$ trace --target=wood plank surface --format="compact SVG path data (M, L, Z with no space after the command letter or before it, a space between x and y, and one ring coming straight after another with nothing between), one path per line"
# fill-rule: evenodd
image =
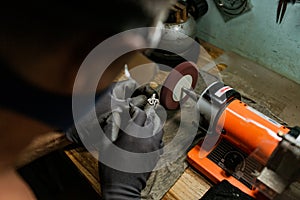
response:
M181 176L176 183L165 195L162 199L165 200L175 200L182 199L197 200L204 195L211 186L211 183L198 173L193 170L192 168L188 167Z

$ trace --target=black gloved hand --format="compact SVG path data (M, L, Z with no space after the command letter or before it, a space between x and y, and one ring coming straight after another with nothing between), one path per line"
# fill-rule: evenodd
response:
M144 95L141 88L136 91L137 85L132 79L119 83L110 89L97 101L96 110L98 119L97 121L89 119L83 120L84 126L92 126L100 124L105 135L110 140L102 141L95 141L95 144L102 146L99 156L99 174L101 182L102 196L106 199L139 199L141 191L145 186L151 171L155 166L161 154L162 142L162 121L163 116L161 115L162 107L158 106L150 106L147 102L149 94ZM113 149L117 147L124 152L132 152L145 155L145 153L152 152L151 156L141 163L137 160L133 160L116 152ZM85 140L94 141L89 139L95 136L88 131L80 136L80 140ZM74 129L67 134L69 138L78 142L79 137ZM110 164L110 166L105 165L107 159L112 159L114 164ZM144 165L146 170L140 168L135 171L135 167ZM149 93L148 87L146 92Z
M126 93L123 87L135 89L129 86L131 82L127 82L125 85L115 88L112 93L112 98L118 106L113 109L112 114L108 117L106 121L101 124L105 133L112 141L111 145L115 145L127 152L142 153L140 154L157 151L152 155L151 155L145 164L149 170L154 168L160 156L162 145L162 137L163 133L162 128L162 119L156 114L162 107L151 106L147 104L148 95L139 94L137 97L131 98L126 97ZM131 173L118 170L99 162L99 172L101 183L102 192L104 199L140 199L141 190L146 186L146 182L150 175L150 171L146 170L140 173ZM135 168L137 163L131 161L124 158L124 160L120 160L119 165L125 165L129 167ZM108 146L106 152L110 156L114 156L114 155ZM140 87L138 91L142 91Z
M140 199L140 195L141 191L145 186L146 182L150 175L150 172L138 173L132 173L124 172L114 169L103 164L99 161L99 172L101 183L102 192L104 199ZM144 111L136 107L133 107L134 111L133 112L132 121L127 123L132 123L133 122L142 127L142 132L136 134L144 135L142 136L145 137L150 136L147 138L138 138L131 135L135 130L131 130L128 134L123 131L119 131L118 137L114 143L114 144L123 149L127 151L139 153L145 153L154 151L162 148L162 142L161 142L163 131L161 130L153 136L154 131L159 127L154 123L159 123L151 111ZM153 169L158 161L160 154L159 150L155 156L151 156L146 164ZM135 162L131 163L133 168L135 167ZM120 165L125 164L120 161ZM128 124L127 128L132 125ZM110 130L105 130L109 133Z

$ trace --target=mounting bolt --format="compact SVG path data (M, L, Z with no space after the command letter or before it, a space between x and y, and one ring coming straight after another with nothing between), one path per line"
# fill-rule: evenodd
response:
M281 131L280 131L276 134L280 137L283 137L284 135L285 134Z

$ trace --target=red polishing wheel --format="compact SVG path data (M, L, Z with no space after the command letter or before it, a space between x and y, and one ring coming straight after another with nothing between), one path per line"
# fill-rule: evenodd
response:
M166 108L170 110L173 110L179 108L180 104L181 103L185 102L188 98L188 97L183 91L182 93L182 88L193 89L195 88L198 78L198 71L195 64L187 61L178 65L174 68L166 79L161 89L160 96L160 103Z

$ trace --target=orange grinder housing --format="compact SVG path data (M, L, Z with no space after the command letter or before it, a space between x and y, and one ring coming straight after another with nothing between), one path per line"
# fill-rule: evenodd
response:
M188 153L188 162L215 183L219 182L225 179L246 193L254 197L258 192L254 185L255 177L250 174L255 170L259 170L266 165L269 158L281 140L278 134L286 134L291 130L251 107L241 101L241 95L230 87L225 85L221 82L215 82L208 87L200 96L197 105L200 115L200 126L207 130L207 134L203 140ZM228 169L227 163L234 163L239 156L247 159L251 158L251 162L245 162L241 159L236 163L237 168ZM222 148L229 152L221 153L220 146L226 140L226 146ZM219 156L221 158L214 158ZM225 159L231 159L228 161Z
M280 124L239 100L235 99L229 103L220 117L218 123L217 129L219 129L223 126L222 130L226 131L223 136L225 138L233 144L242 150L249 154L253 153L256 154L255 157L261 164L265 165L281 139L278 135L278 133L282 134L286 134L291 130Z

